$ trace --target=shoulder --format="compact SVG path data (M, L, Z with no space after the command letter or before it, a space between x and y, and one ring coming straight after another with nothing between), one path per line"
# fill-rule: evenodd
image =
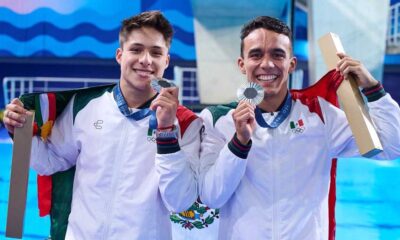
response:
M85 108L88 103L92 100L97 98L103 95L107 92L112 92L113 88L114 88L115 84L110 84L112 85L106 85L100 86L81 89L75 90L76 95L75 96L73 104L73 115L75 119L76 114L84 108Z
M181 105L179 105L177 109L176 117L177 117L180 129L182 137L190 125L192 125L193 122L197 122L200 121L200 118L193 112L187 108ZM201 124L202 123L198 124L201 125Z
M343 79L338 72L333 70L329 72L313 85L301 90L291 90L292 99L295 101L299 101L303 105L307 106L310 112L318 114L318 115L324 123L323 109L325 109L324 105L328 105L328 107L337 108L339 105L337 94L337 90Z
M216 122L223 117L227 115L232 110L236 108L238 103L237 102L233 102L231 103L222 105L212 106L208 107L202 111L202 117L207 118L212 120L212 123L215 127ZM208 114L208 118L207 116Z

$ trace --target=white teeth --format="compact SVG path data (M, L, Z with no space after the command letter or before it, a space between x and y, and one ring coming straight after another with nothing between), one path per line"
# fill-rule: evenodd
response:
M272 81L276 79L277 77L277 75L259 75L258 77L257 75L257 80L262 81Z
M137 72L136 73L142 76L148 76L152 75L152 71L146 70L137 69L133 70Z
M136 69L135 71L142 73L151 73L151 71L147 70Z

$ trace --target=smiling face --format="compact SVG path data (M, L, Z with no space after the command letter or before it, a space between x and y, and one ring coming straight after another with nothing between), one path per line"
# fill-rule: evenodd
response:
M169 61L168 47L166 41L161 33L155 29L150 27L143 27L141 28L135 29L130 32L126 40L121 47L117 49L116 56L116 61L120 64L121 72L121 77L120 82L122 91L127 90L127 92L143 91L147 92L151 92L150 81L155 77L162 77L166 68L168 67Z
M265 94L264 100L268 100L275 99L282 102L286 95L288 78L290 73L294 71L296 64L296 58L292 56L292 52L290 39L286 35L277 33L263 28L258 28L249 33L243 40L243 56L238 59L238 64L242 73L246 75L248 81L257 83L263 87Z

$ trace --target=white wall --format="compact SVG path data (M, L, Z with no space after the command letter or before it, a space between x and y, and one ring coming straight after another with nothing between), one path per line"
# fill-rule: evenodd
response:
M240 0L231 1L223 0L192 0L195 34L198 73L197 74L200 99L201 103L206 103L210 104L230 102L236 98L236 89L247 80L240 72L237 66L237 59L240 54L240 29L246 22L258 16L265 15L273 16L279 18L288 12L283 11L289 1L261 0L254 0L250 1Z
M338 34L342 42L345 52L349 55L363 62L377 80L382 80L383 72L383 64L385 49L385 43L389 6L389 0L346 0L342 1L332 0L308 0L309 13L308 30L308 38L310 49L309 70L310 68L310 81L311 83L322 77L327 71L317 43L319 38L329 32Z

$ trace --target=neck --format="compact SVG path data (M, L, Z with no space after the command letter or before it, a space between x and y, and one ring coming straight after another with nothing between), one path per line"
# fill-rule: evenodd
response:
M156 95L156 93L150 86L147 88L143 90L144 89L138 89L131 87L130 88L126 86L123 82L120 82L121 91L123 95L126 102L130 108L137 108L143 105L148 100Z
M286 99L286 95L288 94L288 90L287 88L284 92L284 94L282 94L275 96L268 96L267 94L265 95L263 101L257 106L261 109L267 112L276 112Z

